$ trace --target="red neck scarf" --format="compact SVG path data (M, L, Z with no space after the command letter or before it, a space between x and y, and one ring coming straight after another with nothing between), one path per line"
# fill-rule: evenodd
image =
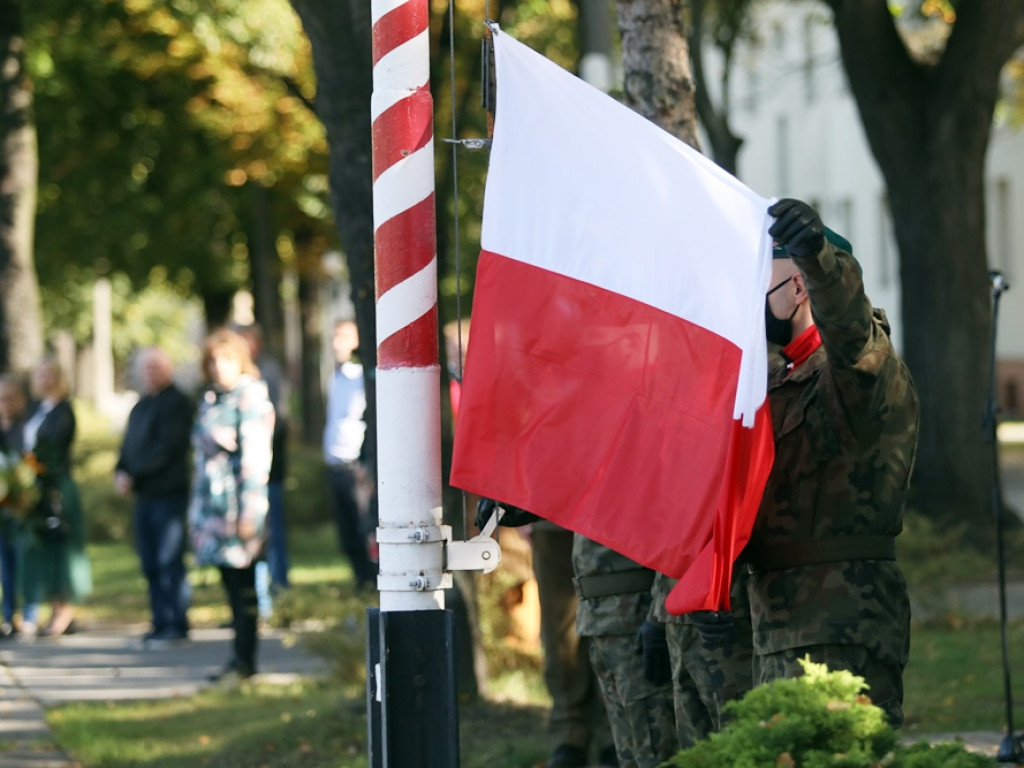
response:
M787 369L791 371L799 367L821 344L820 333L814 324L807 329L782 349L782 355L787 361Z

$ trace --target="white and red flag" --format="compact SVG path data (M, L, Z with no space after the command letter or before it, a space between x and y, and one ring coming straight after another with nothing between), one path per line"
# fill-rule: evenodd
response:
M672 613L727 607L732 564L748 538L774 456L766 400L766 349L763 308L772 255L766 210L769 204L689 146L502 32L495 32L497 99L469 346L451 472L452 485L518 506L602 543L647 566L680 579L667 604Z

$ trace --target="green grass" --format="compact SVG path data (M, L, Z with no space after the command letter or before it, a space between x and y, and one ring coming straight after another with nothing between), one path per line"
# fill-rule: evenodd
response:
M169 768L173 766L214 766L248 768L259 766L349 766L359 768L366 765L365 711L361 699L344 699L327 686L305 685L274 686L254 685L232 692L204 692L191 698L108 705L74 704L52 711L48 717L60 743L87 766Z
M905 729L908 734L937 733L956 731L987 730L1003 731L1005 727L1005 700L1000 628L997 622L989 621L953 626L917 626L912 633L911 657L905 675ZM1008 626L1011 681L1017 694L1014 698L1015 727L1020 727L1024 716L1024 700L1019 697L1024 687L1024 624L1018 621Z
M87 768L138 768L257 767L364 768L367 764L363 617L375 597L354 594L351 572L340 556L327 510L323 471L316 446L294 445L291 456L287 498L293 588L275 603L275 625L320 628L297 632L298 641L330 662L327 678L285 686L247 685L234 692L205 691L189 698L155 701L70 704L48 710L56 741ZM952 583L994 580L993 558L963 550L954 534L910 517L900 550L914 601L926 604L932 621L914 626L910 663L905 676L906 735L969 730L1004 730L1005 712L999 627L995 622L969 622L947 609L943 593ZM548 753L544 722L547 703L537 655L512 651L490 637L487 646L492 678L484 698L459 704L462 768L522 768L540 762ZM147 619L145 588L130 542L130 506L110 489L110 476L116 456L117 438L104 432L101 424L86 421L78 446L78 475L93 531L94 594L81 609L83 620L97 624L140 623ZM228 617L216 572L193 569L194 605L190 618L198 625L219 623ZM480 577L484 633L500 632L503 620L487 596L496 586L493 575ZM1011 625L1012 678L1019 691L1024 681L1024 623ZM1011 546L1012 562L1024 562L1016 536Z

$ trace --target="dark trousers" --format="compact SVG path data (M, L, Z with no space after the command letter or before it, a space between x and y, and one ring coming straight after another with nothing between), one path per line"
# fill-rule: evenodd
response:
M374 580L377 570L375 564L370 560L367 549L367 534L356 495L356 475L354 469L348 466L331 466L328 473L333 505L333 512L338 534L340 548L350 562L357 584L361 586Z
M11 530L0 533L0 589L2 589L2 617L4 622L12 624L16 608L17 573L18 565L18 542L16 533Z
M137 498L134 510L135 541L143 573L147 579L153 627L155 632L188 632L187 611L191 596L184 563L186 520L188 497L183 494L176 496Z
M258 640L258 611L255 581L255 565L244 568L230 568L223 566L219 568L232 614L232 626L234 633L232 667L245 674L254 674L256 670L256 656Z
M578 637L576 630L577 599L573 585L572 545L574 533L546 521L532 525L533 568L537 583L540 612L540 630L543 653L543 676L552 701L548 724L553 746L568 744L587 751L594 742L599 749L611 745L612 735L596 676L591 665L589 651L590 637Z

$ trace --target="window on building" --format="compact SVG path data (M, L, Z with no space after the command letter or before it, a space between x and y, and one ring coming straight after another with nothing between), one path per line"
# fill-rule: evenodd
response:
M789 192L790 186L790 178L789 127L788 116L778 116L776 136L777 145L776 150L778 188L776 194L780 197L786 196Z

